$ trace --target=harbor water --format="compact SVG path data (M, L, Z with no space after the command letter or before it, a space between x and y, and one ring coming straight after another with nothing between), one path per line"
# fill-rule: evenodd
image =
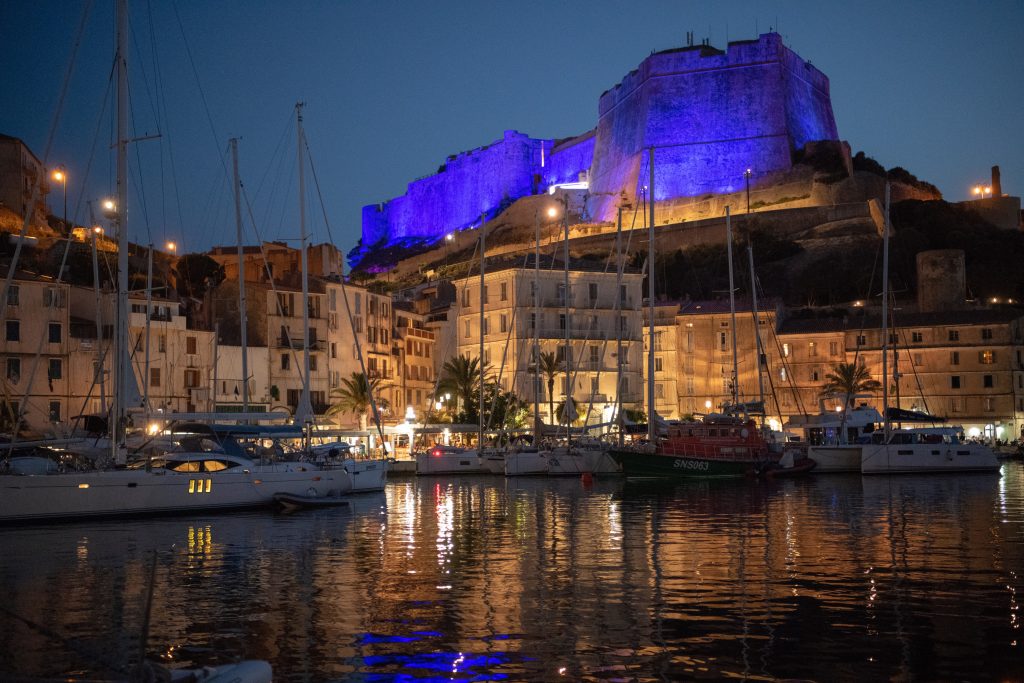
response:
M931 680L1011 680L1024 678L1024 637L1020 604L1024 596L1024 464L1008 462L1000 475L820 476L794 480L699 482L656 486L619 480L441 477L395 480L383 494L360 497L352 507L285 513L259 512L0 528L0 679L23 677L123 680L138 656L146 627L146 655L169 666L217 664L244 658L269 660L277 681L668 681L694 679ZM148 626L143 615L149 594L153 603Z

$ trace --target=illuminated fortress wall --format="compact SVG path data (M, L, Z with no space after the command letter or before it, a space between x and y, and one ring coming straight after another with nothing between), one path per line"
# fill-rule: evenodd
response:
M451 231L479 223L482 212L490 217L501 204L535 192L538 179L534 176L541 163L541 145L550 150L551 141L534 139L513 130L505 131L502 138L487 146L451 156L436 174L409 183L406 194L381 204L370 205L363 208L362 242L368 246L382 242L395 243L405 238L422 238L434 240Z
M826 76L783 45L780 35L769 32L755 40L730 43L726 51L703 45L653 53L617 85L599 98L597 129L563 141L531 138L514 130L488 146L451 156L437 173L409 183L405 195L363 208L362 249L414 240L434 242L448 232L477 224L484 212L489 218L515 199L546 190L551 185L589 180L588 212L592 220L611 220L621 195L633 200L647 180L645 148L655 145L656 201L731 192L743 186L743 170L752 168L755 177L792 168L792 154L810 140L838 140Z
M838 140L826 76L783 45L779 34L765 34L755 41L733 42L725 53L709 46L697 46L655 53L643 61L640 66L600 98L594 157L590 175L589 213L597 220L610 220L622 191L631 199L648 181L646 148L655 147L655 201L732 192L743 186L743 170L751 167L756 176L791 168L792 153L811 140Z

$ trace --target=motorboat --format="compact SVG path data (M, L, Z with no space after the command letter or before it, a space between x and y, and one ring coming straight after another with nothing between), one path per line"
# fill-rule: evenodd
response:
M486 474L491 471L483 465L477 451L451 446L436 445L426 451L415 454L417 475L457 474Z
M884 431L880 430L872 435L871 442L861 445L861 473L866 474L886 474L952 472L999 472L1001 465L991 448L983 444L965 442L962 429L956 426L929 427L891 430L887 443L884 439Z
M654 443L642 443L633 447L613 447L608 453L622 468L627 477L670 479L705 478L738 478L757 474L769 464L778 460L778 455L773 453L761 430L753 420L729 415L707 415L702 421L685 422L670 426L667 436L660 438Z
M846 411L829 411L822 406L818 414L792 418L787 424L787 428L798 429L803 431L808 457L816 462L815 473L861 473L861 441L863 437L872 434L883 420L882 415L874 408L862 403Z
M309 452L311 460L322 467L342 468L349 474L352 482L350 493L376 492L383 491L387 482L387 475L390 468L391 459L385 458L379 458L359 457L349 444L342 442L312 445Z
M159 514L261 507L273 505L275 494L283 493L311 497L338 496L350 489L349 476L344 470L322 469L311 463L295 461L260 461L230 453L201 452L197 453L172 453L136 462L125 468L89 471L24 474L15 471L0 475L0 522L66 520L105 516Z

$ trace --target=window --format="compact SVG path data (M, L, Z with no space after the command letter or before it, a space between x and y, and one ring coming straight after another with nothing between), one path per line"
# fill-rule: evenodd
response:
M200 384L200 372L196 369L186 369L184 372L184 384L185 388L197 388Z
M354 310L355 314L361 314L361 294L357 292L354 296Z
M536 324L537 322L536 317L537 317L535 313L529 313L529 328L532 332L532 330L536 329Z
M471 321L467 318L464 322L464 337L469 338L471 335Z
M186 339L186 354L197 354L197 338L193 336L187 336Z
M994 411L994 402L993 398L989 397L985 397L983 400L984 409L986 412L990 412Z
M948 341L959 341L959 330L948 330Z
M655 350L662 350L663 346L663 332L658 330L655 334Z
M21 367L21 360L18 358L8 358L6 362L6 376L8 380L15 384L20 381Z
M781 366L780 371L780 380L784 382L787 381L787 375L786 368Z
M299 401L299 393L300 393L298 389L287 389L287 395L286 399L287 401L287 405L294 407L298 405Z
M960 361L960 355L958 351L952 351L950 354L950 365L959 365Z
M19 306L19 298L20 290L19 286L15 285L11 285L8 290L7 297L7 304L10 306Z
M15 342L20 341L20 321L16 320L8 320L6 323L6 340Z
M48 408L49 420L56 423L61 421L61 405L59 401L50 401Z
M663 359L659 357L655 357L655 371L660 373L663 369Z
M590 389L592 394L598 393L599 389L599 379L595 376L596 377L591 377L590 382Z
M719 347L720 351L727 351L727 332L719 332Z
M566 314L562 313L559 316L559 329L563 331L566 330L566 326L567 322L566 318Z
M990 365L995 363L995 351L980 351L979 354L979 363L986 365Z
M789 357L790 353L790 347L788 343L783 343L782 346L782 353L783 357Z
M507 314L502 313L500 316L500 332L504 333L508 331L508 319Z
M595 283L589 283L588 288L589 298L591 303L597 300L598 296L598 285Z
M951 389L961 389L961 377L957 375L953 375L951 378Z
M838 342L834 341L829 341L829 355L834 357L839 355L838 348Z
M162 353L166 352L166 335L160 334L158 337L158 352Z
M507 301L508 297L507 296L507 283L503 281L500 285L500 301Z
M923 366L923 355L918 353L914 353L912 358L913 364L917 366Z
M692 396L694 393L694 379L691 377L687 377L685 385L686 394Z
M468 288L463 288L462 293L462 307L469 307L470 296Z
M43 290L43 306L47 308L64 308L66 305L66 301L64 292L55 288L47 288Z
M564 283L560 283L557 287L557 301L558 305L565 305L567 297L566 296L566 288Z
M994 376L990 374L985 374L987 375L983 375L983 388L993 388L994 384Z
M655 397L658 399L664 399L664 385L659 383L655 384Z
M893 332L889 332L889 343L890 345L894 345L898 344L898 337L897 333Z
M286 353L281 353L281 370L288 370L290 367L290 355Z
M620 290L619 294L620 298L619 303L620 307L624 306L627 301L627 289L625 285L620 285Z
M59 380L63 378L62 367L62 359L58 358L50 358L48 364L48 380Z
M691 353L694 351L694 333L691 329L686 332L686 352Z
M60 323L54 323L52 322L48 324L48 342L58 344L62 342L62 327Z
M309 367L311 373L317 371L317 356L311 355L309 358Z
M856 339L856 343L857 347L861 347L866 346L866 335L857 335Z
M483 334L486 335L490 334L490 330L489 317L483 317Z
M950 399L949 408L951 413L958 413L962 411L962 401L959 397L955 397Z
M912 343L919 343L923 342L923 332L912 332Z
M991 328L982 328L981 333L981 340L991 340L993 337L993 332Z
M150 387L160 387L161 379L161 368L150 367Z
M816 342L808 342L808 356L813 357L817 356L817 347Z
M809 377L810 381L815 382L820 381L820 370L817 368L811 368L810 370Z

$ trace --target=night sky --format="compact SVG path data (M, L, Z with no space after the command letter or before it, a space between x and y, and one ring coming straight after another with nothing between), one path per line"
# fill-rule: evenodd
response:
M130 208L131 239L139 243L178 241L182 253L236 240L226 139L240 135L241 174L263 239L297 239L294 103L304 100L306 129L335 242L347 252L359 238L361 206L401 195L409 181L434 172L448 155L488 144L512 128L535 137L568 137L596 125L598 98L653 51L684 45L687 30L723 49L728 40L750 39L774 26L786 44L829 76L839 136L887 166L900 165L939 187L948 200L960 200L999 163L1005 193L1024 193L1023 2L654 2L231 2L130 0L133 41L130 69L134 136L162 133L162 139L140 142L131 149L133 192ZM0 2L0 74L4 88L0 133L21 138L42 159L85 2L46 0ZM87 223L85 201L113 193L113 88L107 93L114 41L113 0L96 0L89 10L66 100L46 162L69 168L69 213ZM318 204L308 210L314 241L329 239ZM61 212L59 188L50 206ZM257 239L247 220L247 240Z

